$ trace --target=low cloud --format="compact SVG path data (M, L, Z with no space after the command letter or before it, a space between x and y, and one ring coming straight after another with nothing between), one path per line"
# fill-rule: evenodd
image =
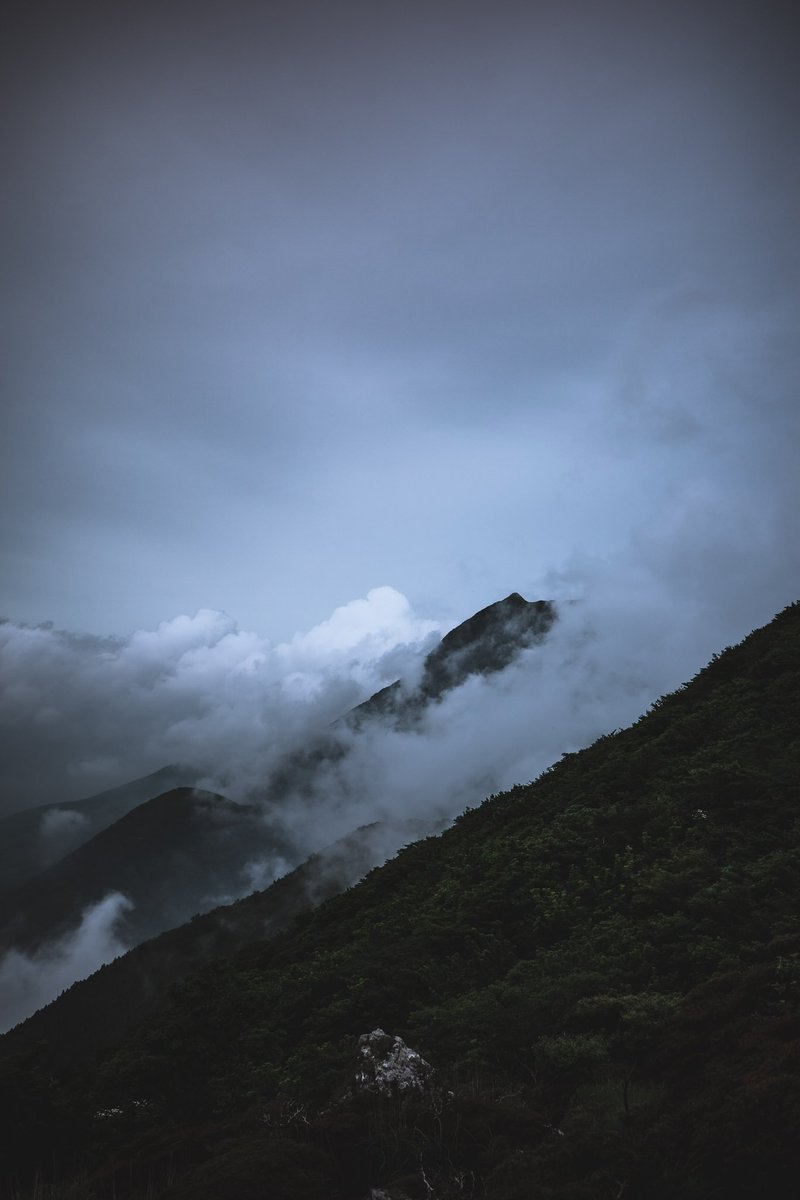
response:
M241 629L228 614L205 609L162 622L155 630L139 631L127 639L103 639L5 622L0 625L0 726L5 780L0 798L0 812L80 798L147 773L169 762L185 762L217 776L238 780L241 794L249 771L255 769L253 784L278 756L411 667L443 627L414 615L406 598L390 587L380 587L336 610L326 622L286 643L273 645L263 636ZM70 818L55 816L46 832L63 831Z
M509 668L493 676L475 676L434 704L410 730L368 721L356 733L334 721L394 678L415 679L426 652L446 628L417 615L400 592L384 586L341 608L312 630L278 646L240 627L228 615L208 610L175 619L121 641L80 637L43 627L0 625L3 667L0 718L7 782L4 807L73 799L179 761L201 771L201 785L264 806L267 825L289 837L297 855L317 849L355 827L379 819L447 820L492 792L532 778L562 754L636 718L656 696L690 678L715 651L743 636L795 597L786 591L786 571L755 570L754 537L740 539L741 521L719 522L713 496L695 508L676 506L624 553L595 559L578 555L542 579L529 598L555 598L560 617L543 643L527 648ZM335 737L344 753L321 759L300 777L284 776L287 759L310 748L318 736ZM45 814L40 828L46 845L80 839L80 817L63 808ZM274 877L274 866L256 854L243 876L257 886ZM269 786L279 768L284 780L278 793Z
M171 761L183 760L206 772L202 785L260 806L263 839L253 836L252 854L241 864L237 884L192 901L191 909L213 907L265 886L307 857L363 825L387 823L374 837L376 862L414 838L443 827L466 807L479 805L487 795L536 777L558 758L635 719L660 695L691 678L717 650L739 639L789 601L781 574L741 575L742 586L730 587L736 565L748 554L732 525L728 536L709 539L702 517L672 512L664 517L683 538L683 555L676 559L669 536L644 547L640 558L577 558L542 581L539 594L555 597L559 617L543 641L523 649L510 665L493 675L473 675L411 721L364 720L357 727L335 719L392 678L416 679L426 651L440 633L434 622L415 616L404 596L382 587L334 614L314 630L276 647L238 627L226 614L204 611L112 643L47 630L4 625L7 663L5 691L17 700L2 711L17 720L18 738L10 740L18 787L28 781L32 797L43 762L50 790L98 782L97 765L113 763L117 781ZM5 1024L9 1026L124 949L114 928L129 903L115 891L85 913L74 934L31 955L12 950L0 964ZM81 834L74 814L59 808L43 817L40 831L52 840ZM691 569L692 556L707 557L714 551L725 570L699 588Z
M82 813L76 810L55 808L47 810L43 815L40 824L41 835L46 843L57 842L64 840L71 840L85 829L89 823L87 817Z
M43 813L39 823L41 865L45 866L61 858L83 842L91 833L92 828L90 819L83 813L74 809L64 808L50 808Z
M130 901L119 892L112 892L83 912L79 927L59 941L46 944L30 955L11 949L0 961L0 1033L4 1032L56 997L76 980L87 976L128 949L116 936L115 927L121 916L132 907Z
M428 708L413 727L396 728L381 722L367 722L356 731L338 731L346 754L321 761L311 775L267 802L267 821L308 854L359 826L374 821L418 820L430 829L447 823L466 807L479 805L489 794L535 778L564 753L578 750L605 733L635 721L658 696L690 679L715 651L745 635L758 621L742 598L728 610L662 589L659 577L624 565L586 562L549 580L551 593L560 593L559 618L544 641L523 650L507 669L491 676L475 675ZM583 599L569 598L580 582Z

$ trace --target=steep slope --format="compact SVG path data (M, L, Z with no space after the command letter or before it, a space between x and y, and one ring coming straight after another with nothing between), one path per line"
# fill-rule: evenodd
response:
M251 805L237 805L219 796L212 800L183 789L156 796L111 824L109 813L129 805L132 797L177 768L167 768L156 776L63 810L108 827L26 881L0 894L0 952L12 948L27 953L76 929L84 910L112 891L124 894L134 906L121 917L118 932L124 944L133 945L175 926L227 898L245 895L254 888L248 866L258 859L282 872L302 861L312 847L289 839L283 820L269 821ZM547 602L528 603L516 593L483 610L449 633L423 661L420 685L409 695L397 684L399 700L394 713L417 714L472 674L499 671L535 640L541 640L556 616ZM357 722L347 716L323 736L311 737L302 752L287 753L260 790L256 803L280 809L317 787L323 766L345 758L364 723L390 719L378 697L357 709ZM49 812L40 817L20 813L22 833L30 834ZM428 830L438 827L433 817Z
M75 929L85 908L111 892L122 892L132 903L132 908L122 917L119 932L122 941L131 945L186 920L201 907L214 907L215 898L241 892L244 885L239 873L263 834L257 811L210 792L180 787L141 804L88 842L22 886L0 896L0 947L33 948Z
M518 592L483 609L445 635L439 644L425 657L420 678L416 685L406 689L400 681L395 681L355 708L344 720L356 728L366 719L389 717L407 723L421 714L427 704L437 701L472 675L489 675L502 671L527 647L543 640L556 618L556 608L548 601L526 601Z
M285 928L296 916L356 883L369 869L429 830L416 821L400 821L367 825L319 852L264 890L257 891L229 905L220 906L137 946L70 988L0 1041L0 1057L15 1053L15 1049L32 1044L47 1045L47 1070L59 1070L79 1064L122 1037L128 1028L165 1005L169 986L208 963L231 955L240 948L273 935Z
M736 1198L791 1195L800 1165L800 813L800 605L794 605L738 646L717 657L692 683L660 701L635 725L565 758L534 783L490 799L441 836L414 844L356 887L300 918L291 930L183 981L165 1008L100 1064L70 1082L37 1072L35 1057L6 1065L6 1108L0 1124L11 1182L48 1171L65 1181L80 1171L80 1196L309 1200L368 1196L374 1187L392 1196L526 1200L531 1197ZM358 1036L379 1027L400 1036L435 1068L435 1081L421 1090L365 1086Z
M134 946L208 908L210 897L247 893L246 864L259 856L291 865L300 856L275 824L259 819L252 808L232 806L220 796L210 806L176 793L156 798L32 882L0 900L0 947L29 951L78 927L83 910L112 891L122 892L134 905L118 919L115 929L123 944ZM556 616L547 602L530 603L515 593L481 611L449 633L425 659L417 686L406 691L399 682L389 690L395 698L390 711L381 693L344 718L333 732L312 742L302 754L288 755L272 778L267 794L277 801L313 786L322 765L346 755L353 734L370 722L409 722L473 674L501 672L524 648L543 638ZM265 904L257 892L251 904L228 907L143 948L141 955L128 955L98 972L82 990L80 1001L70 994L61 1004L90 1006L93 1015L88 1029L81 1020L61 1048L63 1061L89 1038L93 1047L104 1045L154 1006L167 985L212 959L266 935L260 913L274 910L273 893L269 890ZM321 876L314 889L320 900L345 888L405 843L436 829L433 817L427 824L395 822L361 830L294 873L275 896L292 897L291 906L280 900L281 911L295 913L310 904L308 886L313 873ZM125 996L124 1004L103 1011L109 989ZM37 1027L44 1030L54 1018L40 1016Z
M177 787L194 785L198 778L197 772L189 766L169 765L147 776L78 801L57 802L22 811L0 818L0 891L18 886L86 842L137 806L154 797Z

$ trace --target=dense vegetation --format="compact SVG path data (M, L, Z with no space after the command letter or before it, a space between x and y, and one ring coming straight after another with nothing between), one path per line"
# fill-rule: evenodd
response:
M52 1077L35 1047L5 1063L0 1130L8 1196L202 1200L357 1200L379 1187L390 1197L450 1198L733 1198L794 1196L800 1161L800 813L800 605L793 605L734 649L717 656L690 684L657 702L637 724L561 761L542 776L463 815L447 834L417 843L351 890L302 916L289 931L206 968L174 988L169 1005L104 1058L72 1076ZM426 1095L378 1097L352 1089L358 1036L378 1026L400 1035L437 1069L437 1086Z
M232 955L239 948L283 930L300 913L345 890L392 851L430 832L426 822L407 821L390 823L380 821L358 829L314 855L263 890L256 891L239 900L193 916L189 921L141 944L62 992L56 1001L45 1006L0 1039L0 1057L12 1056L18 1048L40 1043L39 1063L51 1073L75 1068L121 1038L129 1029L163 1006L170 985L212 961Z

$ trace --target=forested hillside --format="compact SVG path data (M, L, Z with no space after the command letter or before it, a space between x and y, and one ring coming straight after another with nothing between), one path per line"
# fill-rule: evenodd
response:
M186 786L167 788L173 780L198 778L197 769L170 766L146 778L80 802L17 813L0 821L0 954L34 955L52 961L64 956L64 941L76 936L90 910L112 895L123 905L113 923L119 946L133 947L225 902L251 893L260 877L273 879L327 846L321 823L296 821L298 810L319 795L321 808L330 813L331 775L346 775L345 763L363 735L366 742L380 730L386 735L420 726L426 712L472 676L502 673L526 649L544 640L556 618L555 606L546 601L528 602L516 592L481 610L450 631L417 665L416 677L398 680L322 729L309 728L294 747L279 746L273 761L239 804L222 795ZM385 851L380 837L374 838L372 859L366 859L363 833L352 867L337 872L342 888L382 861L406 839L389 837ZM461 806L446 796L446 783L439 801L442 810L418 819L407 840L441 829ZM24 1008L0 994L0 1029L4 1030L34 1010L35 1002ZM355 822L327 833L329 842L374 822L370 804ZM140 998L157 989L166 972L158 969L156 982L133 988ZM354 787L337 778L346 799ZM130 1013L141 1010L135 995L130 995ZM387 824L402 825L405 812L394 820L389 812ZM326 896L338 889L324 884L319 890ZM179 966L174 955L166 976ZM228 953L242 943L234 935ZM103 1020L111 1031L119 1023ZM373 779L378 792L383 779Z
M0 1056L6 1057L18 1047L39 1044L40 1063L49 1071L75 1068L118 1039L130 1028L166 1004L168 986L213 960L228 957L241 947L274 934L286 927L297 915L353 885L377 862L430 831L427 823L408 821L395 823L377 822L359 829L319 852L269 886L230 904L219 906L135 947L61 993L58 999L42 1008L0 1040Z
M800 1163L800 838L800 605L795 604L734 648L716 657L690 684L660 700L633 726L563 759L543 775L464 814L446 834L414 844L354 888L300 918L288 932L208 967L175 988L169 1005L98 1063L58 1078L38 1065L35 1045L3 1064L2 1157L7 1164L4 1196L202 1200L366 1200L372 1188L391 1200L639 1197L644 1200L793 1196ZM401 1037L434 1068L425 1086L370 1088L359 1071L359 1037L378 1027Z

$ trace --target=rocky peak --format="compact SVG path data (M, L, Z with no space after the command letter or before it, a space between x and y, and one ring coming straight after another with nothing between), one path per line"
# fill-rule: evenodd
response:
M411 725L428 704L441 700L447 692L463 683L473 674L486 675L501 671L511 663L523 649L543 640L557 616L555 606L549 601L528 601L516 592L481 610L446 634L425 659L419 684L411 691L405 691L400 681L395 681L352 710L345 720L356 729L366 718L389 717Z
M491 674L508 666L522 649L544 638L556 616L554 606L548 601L527 601L515 591L507 597L483 609L445 635L440 643L426 658L420 690L427 699L437 699L446 691L462 683L472 674Z

